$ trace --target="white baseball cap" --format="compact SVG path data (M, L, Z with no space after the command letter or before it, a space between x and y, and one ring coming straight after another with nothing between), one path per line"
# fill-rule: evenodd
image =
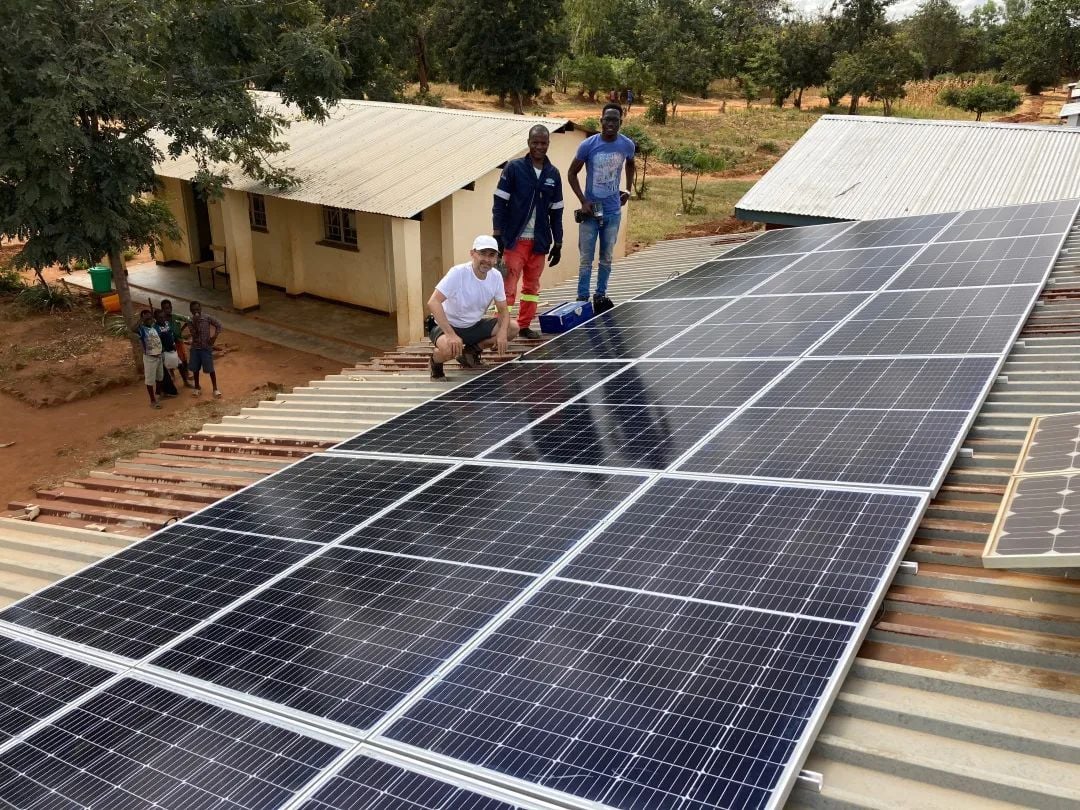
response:
M494 237L487 235L480 235L476 237L472 246L472 250L480 251L488 249L498 251L498 244Z

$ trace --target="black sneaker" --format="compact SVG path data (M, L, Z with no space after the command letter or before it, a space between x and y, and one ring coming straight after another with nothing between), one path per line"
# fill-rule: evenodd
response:
M542 339L542 335L538 332L528 327L526 327L519 330L519 338L530 340L537 340Z
M593 309L594 315L598 315L611 309L614 308L614 303L606 296L597 294L593 296Z
M443 367L443 364L435 362L433 356L429 356L429 362L430 378L433 380L441 380L446 378Z

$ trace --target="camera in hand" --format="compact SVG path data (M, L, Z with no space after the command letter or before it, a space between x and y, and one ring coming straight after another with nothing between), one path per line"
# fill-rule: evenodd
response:
M586 213L583 209L578 209L574 211L575 222L580 223L590 219L595 219L599 225L603 225L603 213L602 209L594 207L590 213Z

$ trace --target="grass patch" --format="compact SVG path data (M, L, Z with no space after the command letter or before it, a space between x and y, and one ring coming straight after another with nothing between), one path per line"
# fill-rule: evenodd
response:
M703 177L699 182L696 203L705 210L688 215L682 213L678 177L649 178L649 189L645 200L632 199L630 203L629 226L627 237L630 242L651 243L703 223L726 219L733 216L735 204L754 183L746 181L728 180Z

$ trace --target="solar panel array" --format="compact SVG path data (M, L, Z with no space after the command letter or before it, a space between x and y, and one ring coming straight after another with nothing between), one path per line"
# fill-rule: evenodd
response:
M983 561L987 567L1043 567L1066 568L1080 564L1080 458L1080 413L1075 412L1035 417L1026 441L1008 486L984 552Z
M21 807L413 808L426 810L593 807L693 809L775 807L783 802L913 532L1042 285L1078 207L1074 201L996 210L822 226L767 233L508 363L334 448L306 459L0 612L0 800Z

